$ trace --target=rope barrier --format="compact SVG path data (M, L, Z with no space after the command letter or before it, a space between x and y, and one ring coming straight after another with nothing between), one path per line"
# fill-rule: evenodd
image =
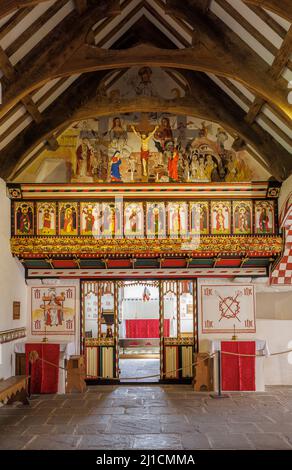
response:
M223 351L216 351L212 354L206 353L208 355L200 360L186 366L162 373L163 377L167 374L171 374L188 369L206 361L213 357L219 353L232 356L245 357L256 357L254 358L262 357L266 358L272 356L284 355L290 353L292 353L292 349L270 354L269 355L255 354L248 354L238 353ZM29 360L33 363L37 360L41 360L41 361L59 369L63 370L67 372L67 368L55 364L51 362L39 357L37 351L31 351L29 356ZM122 380L141 380L159 377L161 377L161 373L157 374L139 377L122 377ZM109 378L101 376L94 376L86 374L78 374L83 375L87 378L100 379L120 380L120 378L118 377Z

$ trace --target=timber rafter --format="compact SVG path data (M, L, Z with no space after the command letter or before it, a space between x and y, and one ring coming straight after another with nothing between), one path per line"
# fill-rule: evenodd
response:
M255 6L264 8L271 11L288 20L292 23L292 4L290 0L244 0L242 1L248 5L253 5Z

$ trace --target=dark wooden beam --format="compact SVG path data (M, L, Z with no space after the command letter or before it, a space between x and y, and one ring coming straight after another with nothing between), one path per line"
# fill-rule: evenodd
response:
M67 61L75 51L83 45L88 32L95 23L104 18L119 14L120 9L118 0L108 0L105 2L99 2L93 6L88 8L84 14L79 15L75 9L62 21L21 61L17 65L15 69L17 75L14 80L7 84L3 84L3 102L0 106L0 115L2 115L11 107L5 97L6 93L13 98L12 106L30 92L22 86L26 83L36 83L43 74L50 76L56 75L57 71L63 63ZM21 83L22 90L20 94L15 95L15 87L21 89L16 85ZM30 89L38 89L45 81Z
M26 129L18 135L17 139L9 144L0 153L0 176L6 179L12 176L16 169L26 157L38 145L57 133L59 129L69 125L74 122L96 117L137 111L144 112L167 112L182 115L190 115L197 116L203 119L215 122L222 126L233 135L237 135L248 144L249 144L261 155L273 176L280 180L285 179L292 171L292 159L290 154L256 123L249 125L244 119L245 113L232 99L223 93L221 89L210 80L192 72L179 72L185 76L191 91L186 97L172 100L167 100L156 98L141 98L125 99L121 98L118 102L106 97L97 97L96 92L97 83L105 76L104 72L97 74L89 74L82 77L78 83L74 84L64 93L60 99L49 107L43 114L43 120L40 124L33 123Z
M256 118L260 112L265 102L262 98L256 97L253 102L248 112L245 117L246 122L250 123L251 124Z
M274 104L288 121L292 118L292 110L287 100L287 85L284 79L276 81L268 74L269 65L260 59L240 54L235 56L220 48L212 48L199 45L193 48L178 50L166 50L147 45L141 45L125 50L108 50L84 44L71 55L67 49L61 56L64 61L63 65L61 58L50 54L46 51L28 66L26 62L19 79L14 81L10 86L3 90L3 103L1 107L2 114L15 104L25 95L45 84L50 79L98 70L127 68L131 66L141 66L146 65L168 67L207 72L236 79L265 100Z
M8 81L15 79L16 75L15 70L10 61L5 51L0 47L0 68ZM31 116L37 123L41 121L42 117L36 105L33 101L30 95L25 95L21 101L27 111Z
M185 0L183 3L178 0L166 0L166 4L165 8L166 12L174 17L181 17L193 27L197 44L202 44L207 49L213 49L215 56L220 56L225 53L228 59L233 60L235 66L240 70L240 60L242 63L242 67L255 67L258 71L260 67L269 68L263 60L257 55L253 49L248 46L230 29L218 18L212 12L208 12L204 16L196 6L196 2L189 0ZM218 0L219 4L233 17L241 24L244 19L229 3L224 0ZM273 45L267 47L267 43L266 39L263 35L250 25L247 30L261 42L268 49L277 56L277 50ZM281 86L286 101L287 103L287 88L284 92L286 85L285 80L281 80L279 76L270 75L274 80L274 85ZM289 48L289 38L283 46L284 51L280 55L286 58ZM268 102L273 99L270 94L270 98L264 96L260 92L259 96Z
M275 79L278 79L281 75L289 60L292 53L292 26L291 26L284 39L282 43L280 48L276 54L275 58L271 67L270 72L271 76Z
M292 52L292 28L291 26L285 37L280 48L277 52L273 62L269 70L269 73L274 80L279 79L284 69L288 62ZM256 118L259 114L266 101L260 97L256 97L245 118L247 122L252 123Z
M1 18L9 14L15 10L23 8L28 7L34 6L40 3L42 3L49 0L1 0L0 9L0 18Z
M292 4L291 0L242 0L247 4L253 5L267 9L292 22Z
M76 9L79 14L83 14L86 10L88 6L87 0L74 0L75 7Z

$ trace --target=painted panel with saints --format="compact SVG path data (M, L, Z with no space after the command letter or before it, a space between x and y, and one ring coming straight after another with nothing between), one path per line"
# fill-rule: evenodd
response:
M100 210L99 207L100 205L97 203L84 203L80 202L80 231L81 235L95 235L99 234L98 218Z
M252 201L233 201L233 234L250 234L252 231Z
M33 203L27 202L16 202L14 206L15 212L15 235L33 235L34 231L34 207Z
M147 221L146 226L147 236L152 238L157 237L165 237L166 233L166 212L165 203L161 202L152 202L147 204Z
M168 220L168 232L171 237L176 238L187 236L188 232L188 207L187 203L181 202L171 202L167 204Z
M203 234L209 234L209 206L208 202L204 201L200 201L196 202L190 202L190 235Z
M121 237L123 233L123 212L122 214L123 209L122 202L116 202L114 203L101 203L101 209L99 215L99 230L100 236L109 237Z
M37 202L37 235L56 235L56 203L52 202Z
M77 209L77 202L67 203L69 202L60 202L59 205L59 234L67 236L74 236L78 234L78 229L77 216L78 218Z
M256 201L255 206L255 233L264 234L274 233L275 228L274 219L274 201Z
M229 234L231 230L231 203L227 201L222 202L220 201L217 202L212 200L211 205L211 234Z
M131 237L144 236L144 224L143 203L136 203L125 203L124 216L124 235Z

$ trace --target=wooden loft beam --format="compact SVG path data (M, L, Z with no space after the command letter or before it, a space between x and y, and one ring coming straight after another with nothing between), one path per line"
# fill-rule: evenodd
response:
M0 18L1 18L9 14L15 10L27 7L30 7L49 0L1 0L0 9Z
M16 74L15 70L10 61L5 51L0 47L0 68L7 80L12 80L16 78ZM23 97L21 101L27 111L31 116L37 123L42 120L42 116L37 107L30 96L28 95Z
M158 66L214 73L215 75L233 78L242 83L264 99L274 104L288 121L292 116L292 110L287 100L287 88L285 80L276 81L268 74L269 66L260 59L247 57L242 54L236 56L220 48L207 48L203 45L198 45L194 48L168 50L142 44L132 48L121 50L106 50L84 44L78 48L74 54L64 57L61 51L61 56L52 58L45 53L30 63L26 63L24 68L19 69L19 79L12 82L3 92L3 102L0 108L2 116L11 106L16 104L22 97L43 85L48 81L54 78L67 76L99 70L127 68L133 66L149 65L153 67Z
M249 110L245 117L246 122L250 123L250 124L254 122L256 118L261 111L261 110L265 103L265 102L266 101L259 97L255 97L255 98L252 104L251 105Z
M291 26L284 39L280 48L277 52L273 62L269 70L270 76L275 80L279 79L283 71L289 60L292 53L292 26ZM256 96L256 97L245 118L247 122L252 123L256 118L259 114L266 101L262 97Z
M34 120L34 121L38 123L41 122L42 118L42 115L39 110L37 106L34 102L30 95L26 95L22 100L22 102L25 107L27 111L31 116Z
M291 0L243 0L246 4L264 8L273 12L284 18L291 22L292 22L292 4Z
M186 0L182 7L179 0L166 0L166 12L175 15L183 15L186 21L193 26L199 41L203 43L207 49L213 46L216 57L222 53L222 47L228 50L227 54L229 59L233 59L235 65L240 71L240 64L238 64L238 59L245 61L247 56L250 63L254 63L255 70L259 70L260 62L263 67L262 59L228 28L222 26L222 22L217 18L211 12L203 16L200 13L195 7L191 9L190 4L191 0ZM247 118L251 123L255 118L265 102L272 102L273 98L272 93L268 93L265 97L262 93L255 92L255 87L250 88L256 96L255 104L252 109ZM290 39L285 39L282 48L278 52L273 45L269 50L276 55L275 62L283 63L285 60L288 64ZM218 0L219 4L237 21L242 25L241 16L229 3L224 0ZM280 78L281 73L276 74L270 73L270 76L274 82L274 86L279 87L279 86L286 87L285 81ZM256 37L265 47L267 46L265 38L258 31ZM286 120L290 122L292 115L290 108L289 116L285 116ZM271 71L269 66L265 63L266 73ZM250 33L255 36L254 31L251 30L252 26L247 28ZM277 57L280 53L280 59ZM285 94L287 97L287 89Z
M87 1L88 0L74 0L75 7L77 11L79 14L83 14L86 10L88 6Z
M93 7L88 8L84 14L79 15L75 9L62 21L41 41L32 50L23 60L18 63L16 68L17 76L13 81L3 86L3 102L0 106L0 116L4 114L9 109L26 95L46 83L48 80L38 82L38 77L45 75L51 78L58 76L57 71L71 56L77 50L85 43L85 39L89 29L102 19L119 14L119 6L116 0L109 0L106 2L102 2ZM29 91L25 84L36 84ZM19 89L20 93L15 93L15 87ZM4 97L7 96L8 100Z
M289 30L286 35L281 45L281 46L276 55L272 65L270 71L271 76L276 80L280 77L289 60L292 53L292 26L290 26Z
M20 34L16 34L15 38L11 44L7 47L5 51L9 57L10 57L20 49L24 43L25 43L39 31L39 29L43 27L48 21L52 19L54 15L58 13L66 4L68 0L59 0L55 3L44 12L28 27ZM15 30L17 32L17 25Z
M245 113L233 100L223 93L221 89L210 80L199 78L192 72L180 72L189 83L191 92L185 97L172 100L164 100L160 98L141 98L121 99L117 102L106 97L96 98L96 84L105 76L105 72L97 74L89 74L82 76L78 82L69 87L59 100L51 105L43 114L43 120L40 124L32 123L0 152L0 176L6 179L10 177L28 155L42 142L57 134L59 129L69 125L73 122L80 121L94 117L135 111L146 112L154 111L175 113L181 115L192 115L216 122L226 128L231 134L235 134L248 143L261 155L272 174L279 180L285 179L292 171L292 160L290 154L256 123L251 126L244 119Z

